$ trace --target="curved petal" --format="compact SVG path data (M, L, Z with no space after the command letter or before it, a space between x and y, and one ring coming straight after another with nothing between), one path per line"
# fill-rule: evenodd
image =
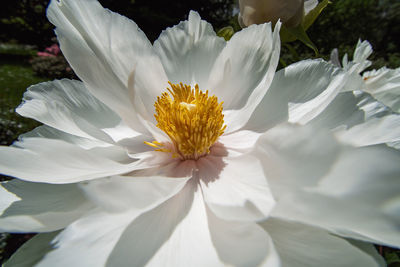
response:
M343 64L343 68L348 71L350 72L359 74L360 73L367 68L372 64L371 61L367 60L367 59L372 53L373 52L372 47L368 41L364 41L358 40L353 56L353 61L347 63L344 59Z
M226 220L243 221L255 221L264 219L268 217L270 212L274 206L275 202L269 187L261 165L258 159L251 156L243 156L232 158L224 158L219 165L216 157L207 156L198 160L199 175L201 187L205 201L210 209L219 217Z
M365 121L375 118L377 118L392 114L393 112L391 109L378 101L369 94L361 91L353 91L354 94L360 99L358 105L360 109L364 112Z
M358 134L360 134L361 140L367 141L369 138L369 144L374 144L392 141L396 140L396 131L390 134L386 133L383 137L378 137L376 133L380 131L384 131L388 124L388 121L392 121L396 126L396 120L392 110L376 100L367 93L360 91L353 91L349 92L340 92L335 98L325 109L325 110L308 123L317 129L322 128L333 130L341 135L347 132ZM363 132L356 130L359 129L367 129L372 130ZM343 141L347 140L341 139Z
M398 230L400 226L400 217L395 213L400 207L399 197L400 185L400 168L399 164L400 158L399 151L382 146L352 149L343 154L329 172L321 181L317 187L283 197L278 202L272 214L278 217L302 222L324 228L336 234L373 243L399 247L400 234Z
M179 192L184 186L190 177L192 176L180 178L156 177L149 177L114 176L106 178L100 179L81 184L80 187L83 190L87 197L97 205L110 212L120 212L132 210L143 212L152 209Z
M242 130L227 135L223 135L219 137L218 141L223 144L223 146L227 149L233 149L239 151L243 153L253 148L258 139L261 135L261 134L256 132L244 130Z
M93 206L83 195L80 189L75 184L67 185L55 185L25 182L15 179L10 181L1 183L0 192L1 205L0 226L1 231L14 232L46 232L61 229L65 227L88 211Z
M26 138L37 138L57 140L63 141L77 146L97 155L117 162L124 163L132 162L132 157L133 159L139 152L140 154L149 150L149 146L144 144L144 141L151 140L151 137L141 135L131 138L127 138L122 140L117 143L119 145L113 145L102 141L85 138L72 135L44 125L42 125L29 132L26 133L19 136L19 142L16 142L12 145L16 147L25 145L23 143Z
M115 245L121 237L122 234L133 218L130 214L112 214L97 212L80 219L69 226L51 241L53 249L46 254L35 266L41 267L50 266L57 266L61 267L74 266L106 266L106 261Z
M331 64L321 60L306 60L291 65L277 72L269 89L264 97L253 113L245 128L254 130L260 132L264 131L279 123L287 121L295 123L305 124L321 113L330 103L342 89L347 81L347 77L345 73Z
M324 128L333 130L344 129L344 130L364 123L370 120L387 116L393 113L392 110L376 100L367 93L360 91L352 91L350 92L340 92L335 98L321 113L308 123L309 124L316 128Z
M44 258L47 253L54 249L54 245L52 244L52 240L57 236L59 232L52 232L48 233L44 233L38 234L29 240L20 247L3 266L8 267L16 266L20 267L30 267L34 266Z
M336 134L342 142L351 144L355 146L365 146L385 143L394 142L400 141L400 115L396 114L386 116L379 118L374 118L365 122L365 123L357 125L347 130L341 131Z
M40 138L25 138L22 142L18 142L12 147L0 147L0 172L3 174L16 177L25 180L37 182L56 183L71 183L125 173L144 167L126 156L123 162L115 161L115 152L119 156L119 150L115 151L114 147L106 148L99 150L86 150L81 148L76 145L59 140ZM122 160L118 156L117 160Z
M227 124L226 134L241 128L247 121L269 88L273 78L279 58L280 48L280 44L279 33L280 23L277 23L273 34L271 28L271 24L253 25L235 34L222 51L216 60L211 72L207 87L211 93L216 95L220 101L224 101L225 117Z
M400 112L400 67L394 70L390 69L382 68L381 69L363 73L363 79L365 82L365 86L364 91L368 92L378 100L388 106L396 112Z
M303 126L284 124L275 127L261 136L255 146L252 154L260 160L273 195L278 200L285 195L294 191L311 186L316 185L325 174L329 172L339 156L342 148L327 130L317 130L310 126Z
M364 94L360 95L353 91L351 92L342 92L337 95L333 100L321 113L308 123L310 125L317 129L327 129L334 130L342 128L346 129L364 122L366 118L366 113L363 109L363 103L366 103L366 95Z
M201 19L198 12L190 11L188 19L171 28L167 28L154 43L154 47L156 52L159 56L169 79L173 83L182 83L191 85L198 84L201 89L206 90L207 82L213 65L220 52L225 47L225 42L223 38L217 36L212 27L212 25Z
M261 224L264 229L269 233L281 258L282 266L314 267L325 266L329 267L338 266L358 266L362 267L366 266L383 266L384 261L378 254L371 243L369 250L374 255L369 255L359 248L355 246L351 242L331 234L318 228L294 222L272 218Z
M87 138L103 140L112 143L112 139L101 129L114 127L120 124L121 118L101 102L91 95L82 82L66 79L46 82L31 86L24 95L22 104L15 111L25 117L31 118L67 133Z
M210 235L206 211L201 193L196 182L192 179L187 184L183 190L175 196L156 208L136 218L126 230L112 252L107 262L107 266L200 266L221 266L222 264L214 248Z
M139 63L142 74L148 73L160 77L165 76L161 63L154 52L151 44L143 33L134 22L118 14L105 9L95 0L86 1L82 0L62 0L58 1L52 0L46 13L49 19L56 27L56 32L64 55L77 74L91 93L115 111L129 125L134 129L140 131L145 131L137 121L136 114L131 102L131 96L127 86L129 75ZM144 61L148 64L140 64Z
M112 146L111 144L101 141L94 139L92 139L81 137L64 132L48 126L47 125L43 125L37 127L31 131L30 131L19 136L19 141L21 141L27 138L41 138L48 139L61 140L66 142L77 146L84 149L90 149L104 147L108 147ZM18 146L19 142L16 142L13 146Z
M228 221L222 220L214 215L211 211L208 210L207 215L212 240L220 258L223 262L229 266L240 266L244 267L251 266L256 266L275 267L280 266L280 259L274 245L274 242L270 236L258 225L254 223L245 223L233 221Z
M324 110L342 89L348 79L347 75L332 65L331 65L322 61L314 65L311 61L309 67L305 61L306 70L300 74L299 80L303 80L307 79L303 85L311 87L311 90L301 92L302 90L297 82L295 90L296 90L298 94L295 98L290 99L289 106L289 122L296 123L305 124L314 118ZM289 82L288 78L285 82ZM310 74L310 77L305 75Z

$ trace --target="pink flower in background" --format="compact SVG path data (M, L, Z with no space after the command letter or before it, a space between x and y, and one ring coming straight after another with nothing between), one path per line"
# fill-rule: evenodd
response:
M45 48L45 52L37 52L37 56L44 57L54 57L60 54L60 49L58 45L59 44L54 44L49 47Z

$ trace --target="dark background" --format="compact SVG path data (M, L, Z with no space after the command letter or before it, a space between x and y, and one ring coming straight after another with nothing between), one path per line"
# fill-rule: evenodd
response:
M309 30L310 37L320 50L322 55L328 55L333 48L339 48L342 53L351 51L359 38L371 41L375 51L374 58L379 60L379 65L387 65L391 67L400 66L400 0L332 0L333 3L324 10L323 14ZM199 12L202 18L210 22L216 30L231 24L238 31L237 19L233 15L238 9L234 0L163 1L157 0L100 0L103 6L129 17L135 21L147 35L150 40L154 41L162 30L177 23L186 18L189 10L195 10ZM9 2L0 9L0 42L12 42L35 45L39 50L51 44L54 36L52 25L46 20L45 11L49 0L17 0ZM300 55L307 54L303 57L309 57L309 52L305 46L293 44Z

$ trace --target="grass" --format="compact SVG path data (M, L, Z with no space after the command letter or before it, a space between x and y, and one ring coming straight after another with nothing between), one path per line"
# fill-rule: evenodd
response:
M15 109L21 102L22 96L28 86L38 83L48 80L47 79L35 76L30 65L25 61L0 60L0 145L9 145L22 133L30 130L37 126L38 123L30 119L23 118L15 113Z

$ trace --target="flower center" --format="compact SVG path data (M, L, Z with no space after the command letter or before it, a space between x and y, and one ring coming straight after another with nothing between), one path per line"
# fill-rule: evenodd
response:
M162 144L156 141L151 143L145 142L147 144L158 149L155 151L170 152L175 156L179 156L182 159L197 159L209 153L211 147L217 140L219 136L223 134L226 127L223 120L222 107L223 102L218 103L217 96L208 96L208 89L205 93L200 90L197 83L193 89L190 85L176 84L169 83L172 88L160 95L154 105L156 114L154 115L157 121L157 127L164 131L170 138L173 146L166 144Z

